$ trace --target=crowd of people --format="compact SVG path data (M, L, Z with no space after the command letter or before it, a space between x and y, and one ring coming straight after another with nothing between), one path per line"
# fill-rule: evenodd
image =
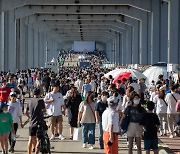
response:
M58 73L54 73L49 70L43 70L37 69L21 71L18 70L14 73L6 72L0 72L0 141L3 154L7 154L9 152L14 153L16 141L16 133L19 127L23 128L29 122L29 139L27 151L30 154L34 151L37 153L39 152L39 143L37 139L37 127L39 121L44 121L44 115L50 116L47 125L49 126L51 135L50 140L58 139L63 141L67 138L63 134L63 117L67 115L70 132L69 138L73 139L74 129L81 126L82 130L82 148L94 149L95 139L96 123L98 127L99 148L104 150L106 154L118 154L118 136L123 135L127 136L128 153L133 154L133 148L137 148L138 154L142 154L141 142L143 138L144 142L144 148L147 154L152 150L158 154L158 136L162 136L169 135L170 139L180 135L180 84L172 81L165 80L161 74L157 83L152 81L152 85L146 85L144 78L138 79L135 77L119 80L113 85L113 77L110 75L107 79L103 75L111 70L110 69L98 68L93 67L89 68L82 68L76 67L70 68L61 67ZM24 114L28 118L25 122L21 119ZM28 97L28 103L26 100Z

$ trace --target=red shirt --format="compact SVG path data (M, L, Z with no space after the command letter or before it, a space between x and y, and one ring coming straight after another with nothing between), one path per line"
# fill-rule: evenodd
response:
M0 102L4 102L8 101L9 95L11 91L9 87L0 87Z

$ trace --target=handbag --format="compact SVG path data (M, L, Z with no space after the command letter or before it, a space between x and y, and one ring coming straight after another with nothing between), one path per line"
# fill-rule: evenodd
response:
M123 131L123 133L127 132L128 127L130 122L130 113L131 107L129 107L128 114L127 113L124 119L123 119L121 124L121 128Z
M177 122L177 125L180 125L180 113L178 117L178 118L176 122Z
M73 140L77 141L81 141L82 139L82 128L80 127L76 128L74 128L73 136Z

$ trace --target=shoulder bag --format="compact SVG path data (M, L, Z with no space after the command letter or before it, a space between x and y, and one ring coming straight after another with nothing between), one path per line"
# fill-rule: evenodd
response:
M123 119L121 124L121 128L123 131L124 134L127 130L130 122L130 113L131 107L129 107L128 114L127 113L124 119Z
M95 122L96 122L95 113L92 109L90 104L88 104L93 114Z

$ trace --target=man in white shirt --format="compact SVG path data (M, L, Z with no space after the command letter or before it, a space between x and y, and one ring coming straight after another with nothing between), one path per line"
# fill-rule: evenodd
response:
M59 91L59 82L57 81L56 80L55 84L52 85L53 89L51 92L47 93L44 99L44 101L47 105L46 109L47 108L50 108L52 116L51 119L51 131L52 135L50 139L52 140L55 139L55 128L59 130L59 135L58 139L63 140L66 138L62 135L63 126L62 125L63 119L62 115L64 114L65 110L64 99L61 93L57 92Z
M83 84L82 78L83 77L79 76L77 81L76 81L74 85L76 86L79 93L82 94L82 90Z
M107 101L108 101L108 105L109 107L103 112L102 119L102 125L104 133L103 132L103 137L105 153L109 153L118 154L118 135L120 131L119 122L119 116L117 112L116 111L117 105L118 105L114 97L110 97Z
M19 123L21 127L23 127L22 122L22 110L20 102L17 102L16 100L17 96L15 92L11 92L10 95L10 101L8 103L8 112L12 114L13 120L13 125L15 133L15 135L18 129ZM16 141L12 139L12 134L10 133L9 137L10 147L11 145L9 152L10 152L14 153L14 149Z
M176 93L175 94L176 87L174 84L171 88L171 93L168 93L166 96L165 100L167 103L168 104L167 109L167 115L168 125L169 131L171 135L168 137L173 138L175 136L174 132L177 131L176 118L177 120L178 114L175 110L176 104L179 99L180 101L180 94Z

